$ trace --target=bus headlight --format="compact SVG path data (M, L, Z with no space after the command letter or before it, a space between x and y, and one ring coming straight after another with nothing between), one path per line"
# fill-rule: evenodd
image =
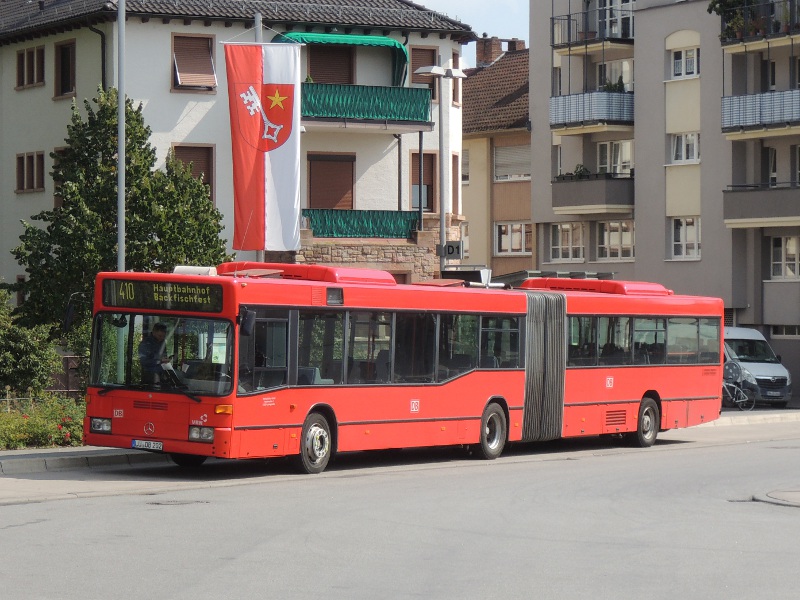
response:
M90 431L93 433L97 433L110 434L112 429L111 423L111 419L103 418L91 418L90 423Z
M210 427L190 426L189 431L189 441L211 443L214 441L214 429Z

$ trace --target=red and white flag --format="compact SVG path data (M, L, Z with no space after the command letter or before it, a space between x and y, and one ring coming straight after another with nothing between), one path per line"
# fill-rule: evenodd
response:
M231 129L234 189L234 231L233 248L237 250L298 250L300 246L299 220L300 212L300 44L225 44Z

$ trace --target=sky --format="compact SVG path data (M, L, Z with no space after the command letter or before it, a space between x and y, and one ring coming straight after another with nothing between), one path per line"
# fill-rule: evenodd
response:
M431 10L439 12L470 26L479 37L485 32L490 36L496 36L503 39L515 37L525 41L526 47L530 47L529 32L529 0L416 0L412 0ZM462 68L466 68L465 62L471 67L475 65L475 43L469 43L464 49L462 64ZM530 0L532 2L541 2L541 0Z

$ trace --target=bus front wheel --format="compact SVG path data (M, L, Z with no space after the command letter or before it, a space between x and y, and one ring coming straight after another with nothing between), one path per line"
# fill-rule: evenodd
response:
M507 436L507 422L505 414L502 408L497 403L490 403L485 409L481 418L480 447L481 454L484 459L491 460L498 458L501 455L505 445Z
M300 466L303 472L310 474L317 474L322 472L330 461L332 450L331 432L327 419L320 413L311 413L305 420L302 431L300 454Z
M658 406L654 400L649 397L645 397L640 404L636 432L630 433L630 438L634 445L644 448L652 446L655 442L660 426L660 415Z

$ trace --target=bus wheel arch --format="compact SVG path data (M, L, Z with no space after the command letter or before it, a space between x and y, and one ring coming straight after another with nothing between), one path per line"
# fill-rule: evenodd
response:
M481 417L479 441L478 447L481 457L487 460L494 460L501 455L508 439L509 421L508 407L504 399L499 397L493 397L486 404Z
M634 445L643 448L650 447L655 443L658 433L661 428L661 404L657 394L649 393L643 397L639 407L636 431L629 433L629 438Z
M323 472L335 453L337 445L337 425L334 413L330 406L320 405L312 408L306 417L303 424L300 442L299 459L299 467L302 472L309 474L317 474Z

